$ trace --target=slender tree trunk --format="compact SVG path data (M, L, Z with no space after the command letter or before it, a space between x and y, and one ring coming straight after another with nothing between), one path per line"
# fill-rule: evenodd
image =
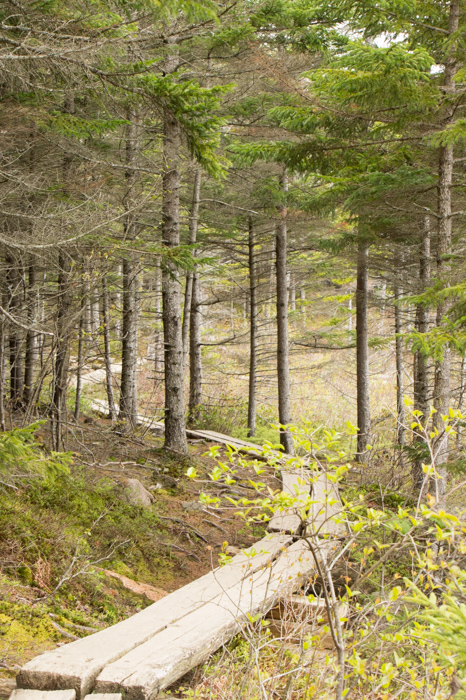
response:
M279 422L281 426L291 423L290 391L289 360L288 311L287 264L287 209L285 204L281 210L279 220L276 226L275 240L276 248L276 266L277 300L276 304L277 314L277 364ZM289 428L280 431L280 442L286 454L293 454L293 442ZM285 194L288 190L286 171L281 178L281 185Z
M28 269L27 311L27 317L29 329L26 336L25 364L23 398L24 405L28 406L32 398L34 378L34 370L37 350L36 333L32 329L35 323L36 311L36 269L34 261L31 259Z
M429 395L428 356L419 350L416 350L414 356L414 386L413 409L422 413L421 421L425 422L429 415ZM419 251L419 293L425 292L430 282L430 220L427 215L424 220L423 233ZM418 333L423 334L427 333L429 329L429 310L427 305L418 303L416 309L415 329ZM418 458L413 461L412 472L413 490L417 497L424 483L424 473L422 469L423 460ZM414 442L420 444L424 442L424 437L415 433Z
M107 278L105 274L102 279L102 303L101 307L102 315L102 328L104 344L104 358L106 374L106 389L109 412L109 418L113 421L117 415L114 397L113 386L113 377L111 367L110 328L109 297L108 293Z
M179 270L168 254L162 269L162 290L165 367L165 447L184 453L188 452L185 423L184 370L181 313L181 294ZM162 245L170 252L180 244L179 221L179 208L181 132L180 125L169 109L164 109L164 144L163 151L164 167L162 187L163 191L162 216Z
M202 370L201 339L201 316L200 307L201 303L200 296L200 285L199 274L196 270L193 275L192 294L190 322L190 378L189 401L188 413L190 426L195 426L199 418L202 401Z
M134 428L137 422L137 345L139 265L134 259L133 253L124 258L122 266L122 303L123 307L122 320L122 365L119 410L119 417L121 421ZM127 212L124 223L124 231L125 239L132 241L137 234L137 224L135 210L135 199L136 177L134 168L128 168L125 173L127 188L123 202ZM138 116L134 112L128 111L128 123L125 147L125 158L127 164L133 166L136 161L137 152L139 147Z
M199 165L195 172L195 176L193 188L193 194L189 228L189 242L192 247L196 244L199 218L200 194L202 173ZM186 281L182 333L184 364L185 367L189 343L189 336L192 290L193 270L188 270L186 277ZM192 252L194 256L194 249Z
M138 346L139 324L139 315L141 304L139 289L139 274L136 274L134 295L135 309L133 334L134 332L134 361L132 364L132 377L131 381L132 395L132 401L133 423L137 424L138 410Z
M289 275L289 287L290 307L290 311L292 312L296 311L296 290L294 276L292 272L290 272Z
M248 437L254 436L256 432L257 390L257 333L258 329L257 318L258 314L257 307L257 284L255 254L255 240L253 222L251 217L249 217L248 227L249 231L248 240L249 272L250 300L250 355L249 378L248 417Z
M360 238L358 245L357 271L356 306L356 346L357 392L357 418L358 424L357 447L357 454L356 459L360 462L369 462L369 452L366 448L370 441L371 428L370 419L369 357L368 338L368 257L369 247L366 241Z
M63 423L66 423L66 394L68 378L70 333L71 326L70 321L71 302L70 287L70 258L61 250L59 254L58 301L56 328L56 346L54 370L54 386L52 408L52 436L53 448L57 451L64 448L63 429Z
M121 293L122 285L122 266L120 263L117 267L117 272L116 289L114 297L117 312L115 320L115 331L117 336L121 336L122 329L121 328L122 304L122 297Z
M304 287L300 287L300 312L305 315L306 309L305 301L306 299L306 293Z
M119 413L120 419L129 423L132 427L136 427L137 417L137 407L135 403L135 390L137 359L137 316L138 308L137 299L138 277L138 267L132 259L126 257L123 262L123 295L122 342L122 362Z
M460 381L459 390L458 405L458 409L462 414L463 410L465 387L466 354L464 352L461 357L460 372ZM462 435L462 421L459 421L456 427L456 448L458 451L461 449Z
M23 379L22 344L22 331L18 325L10 321L9 326L9 350L10 372L10 398L13 410L21 407L23 396ZM20 262L15 256L7 256L7 268L8 308L9 312L13 318L18 319L21 311L21 294L20 296L21 285Z
M162 295L161 272L160 258L156 258L155 281L155 303L156 325L154 342L155 348L155 370L156 376L158 379L163 371L164 356L163 341L162 314Z
M4 402L5 394L5 331L6 323L5 316L1 313L0 320L0 430L5 432L5 406ZM6 295L3 294L1 298L4 304L5 302L2 297ZM1 286L3 289L3 284Z
M404 370L403 355L402 351L403 347L403 343L401 335L402 331L402 314L400 305L404 291L400 288L398 280L395 280L394 290L395 302L394 310L395 316L395 343L396 365L397 391L397 443L400 448L404 448L406 442L406 438L404 394Z
M74 411L74 420L77 424L79 420L82 392L82 373L84 361L84 316L86 304L86 298L84 292L81 301L81 311L79 319L78 334L78 348L77 361L76 384L75 406Z

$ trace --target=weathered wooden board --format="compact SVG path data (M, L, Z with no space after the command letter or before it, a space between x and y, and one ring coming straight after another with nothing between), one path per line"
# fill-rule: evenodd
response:
M292 507L276 512L269 522L268 529L271 532L280 532L295 533L300 530L307 515L306 505L307 505L310 493L311 485L308 471L304 468L299 470L291 470L283 469L281 473L282 477L282 491L296 497L296 505Z
M313 485L311 514L308 527L317 535L332 534L340 536L345 534L346 530L344 524L334 522L333 517L338 514L341 508L341 503L337 485L329 481L325 473L321 472Z
M300 540L292 545L269 567L253 574L236 586L221 594L215 599L182 619L114 663L103 669L96 682L96 690L101 692L122 689L126 700L150 700L195 666L203 662L217 649L240 630L247 616L266 612L277 599L300 587L314 571L315 563L305 541Z
M75 700L76 696L76 693L74 689L58 690L53 690L49 691L28 689L15 689L10 696L10 700Z
M266 565L278 555L291 541L291 537L276 535L261 540L248 550L234 557L230 563L209 573L167 596L133 616L111 627L37 657L26 664L19 672L17 678L18 687L48 690L74 688L79 699L91 690L95 679L105 666L115 661L165 628L210 601L224 591L238 584L244 577Z
M209 430L196 430L186 429L187 436L191 438L204 439L213 442L218 442L225 445L230 445L235 448L252 456L261 456L262 448L261 446L236 438Z

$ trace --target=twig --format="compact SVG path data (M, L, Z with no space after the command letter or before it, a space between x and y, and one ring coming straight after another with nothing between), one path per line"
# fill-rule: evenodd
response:
M193 526L187 522L183 521L178 518L172 518L167 516L163 516L157 515L159 519L171 521L180 524L184 527L188 527L201 539L208 545L208 541L202 533Z
M74 628L84 631L94 632L99 631L99 628L91 627L77 624L70 621L66 620L66 624L67 624ZM58 615L52 614L54 613L49 613L49 616L53 618L58 618Z
M168 548L174 549L179 551L195 559L200 563L201 563L201 561L199 557L195 554L175 544L161 541L159 541L160 546L165 546Z
M207 523L213 527L217 528L219 530L223 533L228 537L228 534L225 529L218 524L212 521L205 519L204 518L204 522Z
M52 620L50 620L50 624L58 631L59 631L61 635L67 638L72 640L76 640L80 638L79 637L65 630L57 623Z

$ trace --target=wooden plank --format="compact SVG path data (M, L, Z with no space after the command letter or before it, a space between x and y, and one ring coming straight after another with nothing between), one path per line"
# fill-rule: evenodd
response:
M291 541L291 537L274 535L263 539L244 552L234 557L230 563L211 572L163 598L135 615L113 626L37 657L30 661L18 672L17 683L20 688L52 689L75 688L78 700L90 691L96 677L105 666L115 661L162 630L203 605L241 581L244 577L266 565L278 555Z
M213 442L217 442L237 448L255 454L262 451L262 447L253 443L250 443L234 437L208 430L195 430L187 429L186 433L188 437L203 439Z
M311 484L308 470L304 468L299 470L294 469L290 470L282 469L282 491L296 497L296 505L292 507L276 512L269 521L268 528L268 532L285 532L293 534L300 530L307 515L307 510L302 512L307 505L310 493Z
M74 689L59 690L50 690L46 691L42 690L24 689L15 689L10 696L10 700L75 700L76 696L76 693Z
M292 545L269 567L253 574L233 588L220 594L217 598L182 619L114 663L103 669L96 682L96 690L109 692L122 688L126 700L150 700L198 664L202 663L225 642L237 633L248 616L266 612L278 599L307 582L315 567L314 561L305 541L300 540Z
M86 695L85 700L122 700L122 693L93 693L90 695Z
M315 533L319 535L327 535L332 534L340 536L346 534L346 529L343 523L336 523L332 518L340 512L341 504L337 485L329 481L325 473L321 472L313 485L311 516L309 519L309 527Z

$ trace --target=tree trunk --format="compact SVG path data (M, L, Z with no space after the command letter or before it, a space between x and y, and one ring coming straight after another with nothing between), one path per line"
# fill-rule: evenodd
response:
M192 246L196 245L199 217L201 179L202 173L200 167L196 167L193 189L193 194L189 228L189 244ZM189 343L189 336L192 290L193 270L188 270L186 277L186 281L182 332L183 352L184 359L183 363L185 367ZM194 255L194 249L192 249L190 254Z
M137 415L137 333L139 266L133 258L132 253L124 258L122 266L122 365L119 410L119 419L132 428L136 427ZM127 212L124 223L124 233L125 239L132 241L137 234L137 224L135 210L135 196L136 176L133 168L128 168L125 173L127 188L123 203ZM125 160L128 165L134 165L139 146L137 114L128 110L128 121L125 146Z
M29 329L26 336L25 364L23 398L24 405L28 406L32 398L34 378L34 371L36 356L36 334L32 329L35 323L36 313L36 297L37 293L36 286L36 269L34 261L31 259L28 269L27 311L27 317Z
M275 240L276 248L276 281L277 299L276 303L277 315L277 364L279 424L283 426L291 423L290 392L289 358L288 317L287 261L287 208L285 203L280 212L280 218L276 226ZM280 434L280 442L286 454L293 454L293 441L289 429L281 429ZM288 188L286 172L284 171L280 181L285 197Z
M256 422L257 398L256 394L257 374L257 289L255 254L255 241L253 224L251 216L249 219L248 251L249 259L249 275L250 297L250 355L249 378L248 415L248 436L251 437L255 435L256 431Z
M113 377L111 369L111 354L109 328L110 321L107 277L104 275L102 279L102 302L101 306L102 316L102 329L104 344L104 358L106 374L106 389L109 412L109 418L113 421L116 417L117 414L115 404L113 388Z
M199 275L196 270L193 275L192 294L190 322L190 379L189 402L188 413L190 426L195 426L199 418L202 401L202 370L201 339L200 284Z
M460 381L459 390L458 405L458 409L462 414L463 410L465 387L466 354L464 352L461 357L460 372ZM462 436L462 419L456 424L456 449L459 450L461 449Z
M23 384L22 341L22 331L18 325L10 320L8 334L9 340L10 382L10 399L13 410L21 407L23 396ZM20 296L21 283L20 264L18 258L8 255L6 261L8 266L6 275L8 292L8 310L13 318L18 319L21 309L21 294Z
M6 320L4 314L1 314L0 319L0 430L4 432L6 428L5 423L5 406L4 402L5 392L5 334ZM6 295L2 294L2 301L5 304L8 300L3 298ZM1 286L3 289L3 282Z
M416 350L414 357L414 376L413 409L422 413L421 421L425 422L429 415L429 391L428 358L421 350ZM424 220L423 236L420 244L419 259L419 294L425 292L428 287L430 280L430 220L427 215ZM429 310L427 305L418 303L416 309L415 329L418 333L423 334L427 333L429 329ZM412 469L413 490L417 497L423 485L425 476L422 467L423 459L414 459ZM420 434L414 435L414 443L423 443L424 439Z
M79 319L78 336L77 372L76 373L76 393L75 397L74 420L78 424L80 412L82 391L82 373L84 361L83 357L84 355L84 317L86 305L86 297L83 290L82 294L81 305L81 311Z
M157 257L156 261L155 278L155 303L156 325L154 342L155 348L155 371L157 380L163 372L164 357L163 340L162 315L162 295L161 272L160 258Z
M300 312L303 314L307 313L306 312L306 304L304 303L306 299L306 294L305 289L304 287L300 287Z
M181 292L178 268L168 254L162 268L162 293L165 367L165 447L184 453L188 452L185 424L184 373L181 314ZM179 223L179 201L180 179L179 167L181 144L181 131L179 123L169 109L164 109L164 139L163 152L164 168L162 186L163 193L162 212L162 245L170 252L180 244Z
M406 437L404 395L404 383L403 378L404 374L403 353L402 355L403 343L401 335L402 331L402 314L400 305L403 294L402 290L399 286L398 280L396 280L394 287L395 304L394 308L395 318L395 342L396 364L397 392L397 444L402 450L406 443Z
M451 252L452 222L452 191L454 156L453 144L440 147L439 158L438 204L438 238L437 261L437 275L443 286L447 286L450 267L448 256ZM436 482L436 498L439 505L444 505L445 500L447 475L445 466L448 458L448 438L442 416L448 414L450 398L450 376L451 354L449 346L445 345L443 349L443 358L435 363L434 405L437 411L434 415L434 425L438 432L435 448L436 456L436 468L440 478ZM450 44L445 64L444 84L446 93L451 94L455 92L456 57L456 41ZM459 0L453 0L450 4L449 22L448 33L450 37L458 32L459 20ZM442 320L448 309L448 304L446 300L438 302L437 311L437 326L441 325ZM453 110L448 121L453 120Z
M126 258L123 262L123 293L122 344L122 362L119 413L119 418L135 428L137 420L137 408L135 404L137 359L137 319L138 307L137 300L138 278L138 268L132 259Z
M295 283L294 276L292 272L290 272L289 275L289 289L290 305L290 309L291 313L296 311L296 288Z
M370 423L370 403L369 370L368 325L368 255L369 247L367 242L360 238L358 245L357 268L356 309L356 346L357 392L357 419L358 427L356 460L362 463L369 461L369 452L366 447L370 441L371 428Z
M58 301L56 328L56 346L54 370L54 386L52 408L52 435L53 449L57 451L64 448L63 429L63 423L66 423L66 394L68 378L70 333L71 327L70 316L71 306L70 283L70 258L61 250L59 254Z

